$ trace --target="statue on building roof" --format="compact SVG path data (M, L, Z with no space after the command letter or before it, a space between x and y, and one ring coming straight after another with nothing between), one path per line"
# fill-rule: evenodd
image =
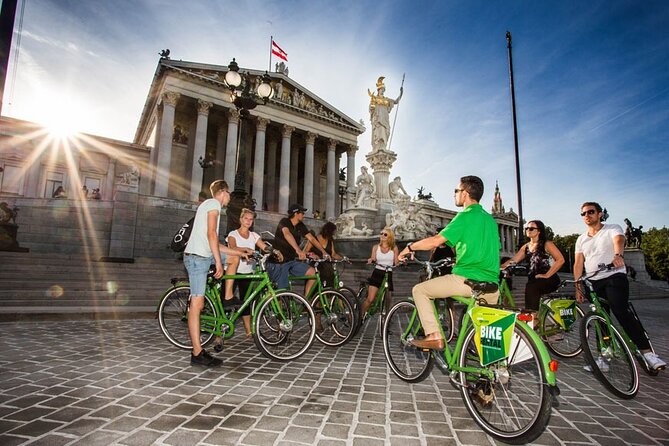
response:
M162 60L163 59L170 59L170 49L163 49L165 50L161 50L161 51L159 54Z

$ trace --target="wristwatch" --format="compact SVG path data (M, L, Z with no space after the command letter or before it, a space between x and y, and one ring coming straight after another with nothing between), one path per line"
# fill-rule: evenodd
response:
M414 251L411 246L412 244L412 242L411 242L407 244L406 247L409 251L410 252L414 252Z

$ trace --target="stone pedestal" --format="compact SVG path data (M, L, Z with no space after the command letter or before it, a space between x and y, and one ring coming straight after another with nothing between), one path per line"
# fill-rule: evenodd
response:
M114 198L114 205L112 219L109 249L109 256L101 259L102 261L121 262L132 262L134 257L134 245L136 224L137 220L138 198L138 187L118 184Z
M636 248L626 248L624 252L624 256L626 265L633 268L635 272L634 280L628 271L628 277L632 280L643 283L650 283L651 279L646 269L645 265L645 261L643 253L640 249Z
M30 251L26 248L21 248L17 240L18 225L11 223L0 223L0 251L25 252Z
M366 159L372 168L375 180L376 194L377 201L390 201L389 188L388 189L390 170L394 162L397 158L397 156L394 152L387 150L376 150L378 151L373 151L366 156Z

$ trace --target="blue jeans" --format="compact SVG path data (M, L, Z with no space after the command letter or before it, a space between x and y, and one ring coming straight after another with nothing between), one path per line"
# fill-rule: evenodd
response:
M204 296L207 280L207 275L212 265L215 264L215 260L213 256L208 257L204 257L193 254L184 254L183 261L189 277L191 296ZM221 253L222 262L225 263L225 254Z
M289 284L289 276L304 276L310 267L307 263L297 260L292 260L287 262L278 264L279 263L267 263L267 271L269 276L272 281L276 282L278 288L288 288Z

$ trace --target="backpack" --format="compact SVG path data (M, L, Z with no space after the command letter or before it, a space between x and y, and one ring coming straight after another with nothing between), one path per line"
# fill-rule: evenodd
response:
M182 252L185 250L186 246L191 234L194 221L195 217L193 217L180 228L175 234L172 239L170 247L173 251L178 252Z

